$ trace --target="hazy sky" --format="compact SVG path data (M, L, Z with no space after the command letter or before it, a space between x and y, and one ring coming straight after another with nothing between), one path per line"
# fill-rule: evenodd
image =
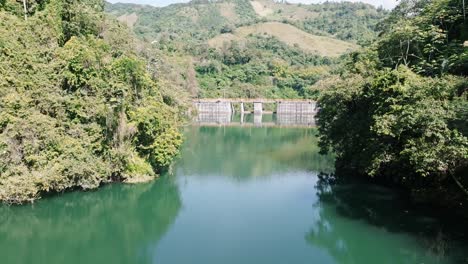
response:
M107 0L112 3L121 2L129 3L146 4L157 6L165 6L174 3L189 2L189 0ZM394 7L398 1L394 0L359 0L359 1L371 4L378 7L378 6L382 6L385 8L390 9ZM322 0L288 0L288 2L295 3L316 3L325 2ZM354 2L358 0L348 0Z

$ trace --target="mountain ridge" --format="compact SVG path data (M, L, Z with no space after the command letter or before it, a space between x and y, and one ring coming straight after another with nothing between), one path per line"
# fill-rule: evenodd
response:
M223 0L217 1L197 0L191 2L174 4L164 7L156 7L131 4L106 4L106 11L131 27L137 36L168 54L188 60L182 64L189 65L186 72L195 73L194 79L184 74L179 77L184 80L192 79L190 87L196 86L200 89L191 89L194 97L240 96L245 97L257 96L295 98L314 98L317 93L312 86L326 74L333 71L334 66L341 61L340 56L359 49L359 46L365 45L377 36L376 25L386 15L386 11L361 3L329 3L308 5L279 3L268 0Z

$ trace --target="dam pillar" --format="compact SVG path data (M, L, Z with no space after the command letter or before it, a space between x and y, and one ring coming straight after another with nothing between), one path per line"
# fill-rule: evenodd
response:
M262 114L263 110L263 104L260 102L255 102L253 103L254 105L254 114Z
M221 101L217 102L217 112L226 113L232 113L232 107L230 102L224 101Z
M244 114L245 110L244 109L244 104L242 101L240 104L240 110L241 114Z

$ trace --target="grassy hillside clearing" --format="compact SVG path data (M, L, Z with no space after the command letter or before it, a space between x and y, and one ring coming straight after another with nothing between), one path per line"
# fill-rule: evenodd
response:
M251 34L270 35L289 45L298 47L306 51L323 56L336 57L350 51L357 50L359 46L351 43L328 37L312 35L297 28L291 25L277 22L267 22L254 25L242 27L235 30L235 32L222 34L208 41L209 45L216 48L222 48L225 42L236 41L242 41L247 36Z
M251 1L251 4L254 10L257 14L258 15L262 17L265 17L271 14L273 14L274 10L268 7L262 3L258 1Z
M117 17L117 20L125 24L130 28L133 28L138 19L138 15L136 13L132 13L127 15L127 14Z
M301 20L314 18L318 16L318 12L311 11L304 7L304 5L299 4L281 3L277 3L273 1L263 0L258 1L251 1L252 8L254 9L258 16L268 18L272 20L281 20L285 19L292 20Z

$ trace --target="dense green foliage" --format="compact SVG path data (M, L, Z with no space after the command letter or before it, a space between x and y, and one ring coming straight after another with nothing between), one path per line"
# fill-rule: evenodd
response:
M184 4L174 4L163 8L126 4L107 4L106 11L116 16L135 13L139 17L134 26L134 30L136 34L149 41L158 41L162 47L170 50L181 49L191 49L196 45L201 43L221 33L229 32L238 26L254 22L256 16L248 0L219 1L215 2L207 0L199 0ZM234 8L235 18L231 20L221 14L221 9L225 7L221 4L237 3Z
M467 76L468 72L468 50L462 43L468 39L468 29L466 16L463 10L463 2L450 0L438 1L424 1L404 1L395 9L385 23L381 25L383 32L376 48L380 60L384 66L391 67L398 65L407 65L420 74L433 76L448 73Z
M115 180L134 181L152 178L171 162L181 142L181 136L177 129L177 124L180 120L178 107L164 89L159 87L150 64L143 55L134 52L136 41L126 28L103 15L103 2L99 0L75 1L29 1L30 6L37 2L37 8L28 9L27 21L20 11L23 3L8 1L0 7L0 200L12 203L19 203L36 199L46 192L59 192L70 189L93 189L103 183Z
M324 32L339 39L353 41L357 42L361 44L366 44L375 39L376 35L376 26L385 16L388 12L380 8L377 9L370 5L362 3L342 2L324 2L323 4L303 5L308 11L317 13L317 17L308 18L303 21L295 22L292 23L310 33L321 34Z
M200 97L235 97L254 98L258 97L271 98L312 98L317 96L316 90L312 90L312 85L328 73L332 65L338 60L307 53L296 47L290 47L274 37L253 35L249 37L246 43L242 44L234 41L228 44L221 50L211 50L201 56L200 62L196 66L197 77L201 90Z
M269 16L263 17L257 15L252 7L249 0L222 0L218 1L202 0L194 0L184 4L174 4L166 7L160 8L130 4L109 4L105 7L108 12L117 16L135 13L138 17L134 29L137 34L149 40L163 39L174 43L182 39L189 42L188 46L201 40L205 40L221 33L232 32L236 27L267 21L280 21L291 24L314 34L333 36L340 39L358 42L366 42L375 38L376 34L375 27L385 16L387 12L367 4L346 2L339 3L331 2L326 2L322 4L276 4L280 8L289 9L293 12L302 12L306 14L302 19L293 19L280 9ZM232 9L233 13L228 16L223 14L223 10ZM274 5L275 1L267 0L265 6Z
M422 2L404 1L392 13L388 20L382 24L383 32L375 44L365 52L352 54L340 77L329 83L328 90L321 96L318 122L321 134L321 142L323 150L333 149L337 153L338 159L337 164L338 168L350 169L362 175L369 175L385 182L389 182L409 188L415 196L421 198L437 198L442 203L448 199L452 202L467 198L468 174L468 81L466 77L468 48L463 46L463 41L467 39L468 21L463 18L462 2L455 0L435 0ZM409 12L407 8L410 4L419 11ZM435 34L440 41L436 41L431 36Z
M286 4L273 1L264 1L265 6L279 8L268 16L260 16L254 10L250 0L224 0L220 1L199 0L181 4L175 4L161 8L128 4L106 4L106 11L131 25L135 33L165 53L180 57L190 56L187 78L191 81L191 91L193 97L258 97L281 98L317 98L318 92L311 86L326 76L339 59L320 56L287 44L272 36L260 34L252 34L244 39L225 42L222 49L216 49L208 44L209 40L221 34L234 33L241 27L269 21L281 21L315 35L327 36L351 42L366 43L375 38L377 34L375 29L376 25L386 15L386 11L362 3L329 3L309 5ZM304 14L300 19L292 18L295 13Z

